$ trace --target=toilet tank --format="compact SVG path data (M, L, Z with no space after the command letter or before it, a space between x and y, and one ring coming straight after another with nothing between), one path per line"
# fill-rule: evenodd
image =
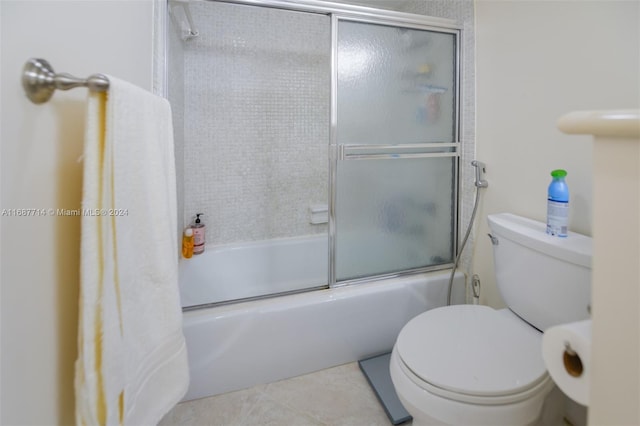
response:
M546 235L546 224L526 218L507 213L488 215L489 227L491 231L497 287L506 304L513 312L532 325L542 331L554 325L586 319L590 317L592 239L583 235L570 232L567 238L562 238Z

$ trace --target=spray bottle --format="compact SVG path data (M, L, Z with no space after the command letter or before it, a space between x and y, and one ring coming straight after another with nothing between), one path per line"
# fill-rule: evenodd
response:
M547 224L546 232L550 235L561 237L567 237L568 233L569 203L569 192L568 187L565 181L567 174L565 170L559 169L551 171L552 181L548 188Z

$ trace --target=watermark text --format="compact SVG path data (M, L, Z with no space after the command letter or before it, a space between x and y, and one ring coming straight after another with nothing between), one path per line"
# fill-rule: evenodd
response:
M54 217L77 216L128 216L128 209L73 209L51 208L6 208L1 210L1 217L37 217L45 216Z

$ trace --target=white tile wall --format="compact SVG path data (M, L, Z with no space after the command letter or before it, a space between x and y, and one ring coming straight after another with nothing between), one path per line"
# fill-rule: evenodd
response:
M185 147L184 138L184 101L185 97L184 88L184 45L180 35L180 22L175 20L175 15L171 15L170 19L167 20L167 32L166 36L167 50L167 86L165 90L170 101L172 110L174 133L174 141L176 165L177 200L178 210L178 215L177 219L178 231L181 235L184 222L184 151ZM177 240L181 242L181 237Z
M188 99L185 105L184 184L184 224L198 212L205 213L208 244L219 244L326 232L326 225L309 225L308 211L309 205L327 202L328 167L330 60L330 40L328 16L213 2L191 3L192 12L201 35L185 44L185 90Z

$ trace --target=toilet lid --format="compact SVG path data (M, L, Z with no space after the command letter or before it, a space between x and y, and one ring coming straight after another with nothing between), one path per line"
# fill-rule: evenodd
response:
M412 319L402 330L397 340L396 350L403 362L416 376L434 386L457 393L478 396L501 396L523 392L544 380L547 374L541 352L541 342L542 334L508 311L504 313L485 306L471 305L457 305L430 310Z

